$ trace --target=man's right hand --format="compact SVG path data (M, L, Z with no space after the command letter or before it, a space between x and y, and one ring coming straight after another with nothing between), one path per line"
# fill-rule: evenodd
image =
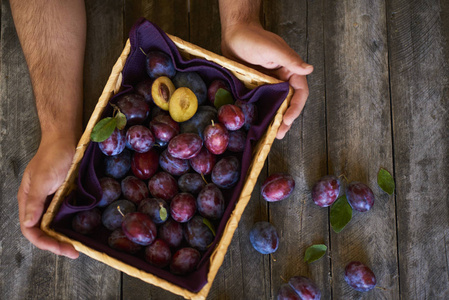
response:
M18 193L19 217L22 233L29 241L42 250L47 250L59 255L63 255L73 259L77 258L79 254L72 245L60 242L45 234L40 228L40 223L44 210L45 202L48 196L53 194L63 182L66 176L71 164L75 150L73 143L73 138L68 140L61 137L47 138L41 141L38 151L26 167Z

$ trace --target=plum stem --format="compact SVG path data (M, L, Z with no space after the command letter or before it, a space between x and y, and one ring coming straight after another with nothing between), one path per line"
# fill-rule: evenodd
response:
M147 53L143 52L145 51L140 47L139 48L144 55L147 56Z
M271 256L272 261L276 262L276 259L274 258L272 253L270 253L270 258Z
M201 172L200 174L203 180L206 184L207 186L208 183L204 176L205 175Z
M211 120L212 125L214 128L215 125L214 120Z
M387 291L387 289L382 287L376 286L375 287L375 288L385 291Z
M346 178L345 174L341 174L339 177L339 178L343 178L343 181L344 179L346 183L349 183L349 181L347 177Z
M124 215L122 211L121 210L120 206L117 206L117 209L122 216L123 218L124 216Z

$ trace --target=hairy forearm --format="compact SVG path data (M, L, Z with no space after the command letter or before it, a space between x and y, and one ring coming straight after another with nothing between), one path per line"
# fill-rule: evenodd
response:
M228 30L226 29L235 25L243 23L246 24L260 24L259 16L261 1L259 0L219 0L220 15L222 30Z
M81 133L82 104L83 67L86 32L86 21L84 0L69 1L57 0L10 0L11 8L14 21L19 38L28 66L32 83L39 118L41 126L42 140L55 138L61 136L72 140L75 145Z

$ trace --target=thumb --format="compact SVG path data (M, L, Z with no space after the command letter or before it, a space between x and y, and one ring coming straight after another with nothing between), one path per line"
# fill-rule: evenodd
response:
M43 213L45 202L48 195L52 194L54 189L51 182L50 182L43 177L39 176L36 178L32 178L30 186L28 191L26 191L27 196L27 200L25 206L25 217L24 226L28 227L32 227L36 225L39 221Z

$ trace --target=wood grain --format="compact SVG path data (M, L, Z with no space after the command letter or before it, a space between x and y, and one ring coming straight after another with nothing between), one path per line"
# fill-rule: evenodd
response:
M272 295L276 296L279 287L291 277L301 275L311 278L320 287L323 299L330 298L329 255L310 265L304 262L304 253L307 247L317 243L329 245L329 230L327 209L321 209L312 202L310 196L310 190L314 182L327 173L326 147L324 65L323 25L321 16L322 2L314 2L308 5L307 1L285 2L264 1L264 8L265 21L267 29L279 35L305 60L315 65L315 71L308 78L310 89L309 99L301 115L295 122L285 138L274 143L269 156L268 165L269 175L278 172L287 172L295 178L296 185L295 190L291 197L280 202L269 204L270 221L276 226L281 234L281 244L275 255L277 261L272 263L271 270ZM308 51L312 46L314 51Z
M360 181L370 186L376 198L373 208L368 212L362 213L354 211L352 220L343 231L337 234L331 231L332 294L334 299L399 299L395 209L394 197L386 195L377 186L377 173L380 167L393 171L389 86L388 76L386 10L384 2L340 2L326 1L325 19L325 43L326 87L329 171L337 175L343 174L351 181ZM364 295L350 288L344 281L344 268L348 262L358 260L372 268L382 289L376 289Z
M449 129L449 45L449 4L444 1L403 1L391 0L388 7L391 87L394 126L393 131L395 146L395 171L397 187L398 236L401 294L403 299L449 299L449 215L448 160L449 138L447 133Z

